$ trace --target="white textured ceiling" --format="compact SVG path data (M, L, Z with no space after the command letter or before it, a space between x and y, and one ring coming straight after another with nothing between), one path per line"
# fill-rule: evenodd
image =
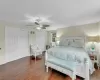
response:
M25 18L24 14L29 14L34 16L41 15L51 16L50 19L50 20L54 21L54 26L55 24L59 25L59 24L61 25L68 26L80 24L85 24L99 21L100 19L100 0L0 0L0 21L5 23L5 22L7 23L21 25L26 25L26 23L21 23L20 20L24 20ZM57 27L56 25L55 27Z

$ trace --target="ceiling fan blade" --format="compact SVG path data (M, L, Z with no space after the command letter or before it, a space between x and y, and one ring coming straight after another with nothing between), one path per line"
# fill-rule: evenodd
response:
M25 25L28 26L35 26L33 25Z
M46 27L42 27L42 29L46 29Z
M37 22L33 22L37 25L41 25Z
M45 25L47 24L43 25L43 27L50 27L50 25Z

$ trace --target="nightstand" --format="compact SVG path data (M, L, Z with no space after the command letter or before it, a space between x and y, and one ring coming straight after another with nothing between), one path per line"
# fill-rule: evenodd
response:
M89 56L92 61L94 68L99 69L99 65L98 56L98 52L96 51L90 51L89 54Z

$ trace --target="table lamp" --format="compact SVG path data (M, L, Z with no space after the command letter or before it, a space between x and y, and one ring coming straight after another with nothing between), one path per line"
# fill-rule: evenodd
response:
M90 49L93 51L95 51L96 45L95 47L95 42L99 42L99 36L89 36L88 38L88 42L92 42Z
M58 47L60 41L60 37L56 37L56 42Z

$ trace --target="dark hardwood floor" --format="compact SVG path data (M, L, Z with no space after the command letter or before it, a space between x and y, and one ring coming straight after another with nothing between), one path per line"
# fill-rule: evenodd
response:
M50 71L52 70L50 68L49 73L45 72L44 59L43 57L41 60L37 60L36 62L29 57L27 57L11 62L8 63L0 66L0 80L72 80L68 77L65 77L67 76L63 74L54 70ZM91 80L100 80L100 70L98 70L91 76Z

